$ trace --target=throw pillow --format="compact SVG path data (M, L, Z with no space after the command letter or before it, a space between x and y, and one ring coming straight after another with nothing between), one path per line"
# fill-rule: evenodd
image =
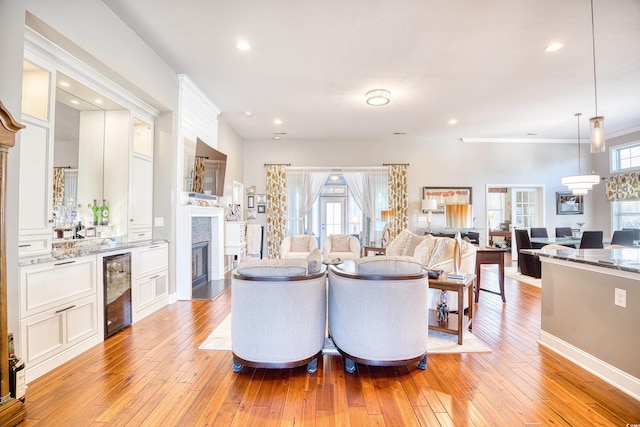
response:
M403 256L377 256L375 257L366 257L360 258L354 261L356 269L356 273L362 275L400 276L404 275L419 274L423 272L423 266L421 262L413 257Z
M311 236L303 235L295 235L291 237L291 252L309 252L309 245Z
M426 235L420 244L415 248L413 256L418 259L426 266L430 265L430 260L432 256L433 251L438 240L432 235Z
M449 260L453 259L453 256L455 240L451 238L440 238L435 245L429 261L428 268L443 261Z
M404 229L390 242L386 249L386 255L391 256L400 256L404 255L404 250L406 246L408 240L413 233L406 229Z
M322 257L321 253L318 249L314 249L309 255L306 259L308 264L308 270L309 274L313 274L321 272L322 262Z
M415 250L419 244L420 244L425 240L426 236L420 236L413 233L412 232L408 239L403 252L403 255L408 256L414 256Z
M350 236L346 235L330 235L331 243L331 252L350 252Z

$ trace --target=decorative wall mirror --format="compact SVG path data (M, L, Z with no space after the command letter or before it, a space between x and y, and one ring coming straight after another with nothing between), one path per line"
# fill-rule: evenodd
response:
M105 111L124 110L122 106L62 73L58 71L56 81L56 105L55 112L53 201L54 205L65 204L83 205L92 204L94 199L100 201L103 196L103 165L105 118Z

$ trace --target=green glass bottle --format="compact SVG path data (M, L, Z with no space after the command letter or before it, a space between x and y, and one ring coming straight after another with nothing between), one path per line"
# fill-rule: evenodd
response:
M106 202L106 199L103 199L103 203L100 207L100 216L101 220L100 224L105 226L109 225L109 209Z
M100 209L97 204L97 199L94 199L93 205L91 208L93 215L93 225L95 226L100 225L101 220L100 215Z

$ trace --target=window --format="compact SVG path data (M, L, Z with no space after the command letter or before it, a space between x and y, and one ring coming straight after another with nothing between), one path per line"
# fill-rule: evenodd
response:
M611 150L611 154L610 158L611 162L611 172L618 172L640 168L640 142L637 141L632 143L614 147Z
M630 143L613 147L611 148L610 153L611 172L623 172L640 169L640 141L635 141ZM612 213L612 224L613 230L620 230L623 228L640 228L640 200L625 200L621 201L611 201Z
M611 202L612 208L613 230L620 230L623 228L640 228L640 200L626 200L624 201L619 201Z

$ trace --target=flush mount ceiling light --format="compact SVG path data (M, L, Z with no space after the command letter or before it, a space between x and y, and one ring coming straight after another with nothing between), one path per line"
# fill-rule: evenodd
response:
M576 113L578 124L578 175L563 177L561 181L562 185L566 185L568 189L572 191L573 195L584 195L588 193L588 191L592 189L593 185L600 183L600 176L595 174L581 175L580 164L580 124L579 122L581 113Z
M250 50L250 46L248 42L241 40L236 44L236 46L237 48L242 51L246 51Z
M603 124L604 118L603 116L598 116L597 95L596 63L595 42L594 18L593 5L593 0L591 0L591 17L592 39L593 66L594 86L595 110L595 116L590 118L590 127L591 131L590 146L590 153L600 153L605 151L605 143L604 128Z
M390 101L390 91L383 89L375 89L368 91L365 95L367 104L374 106L380 106L388 104Z
M556 51L561 49L562 47L563 49L564 44L559 42L554 42L552 43L551 43L545 47L545 51L550 52Z

